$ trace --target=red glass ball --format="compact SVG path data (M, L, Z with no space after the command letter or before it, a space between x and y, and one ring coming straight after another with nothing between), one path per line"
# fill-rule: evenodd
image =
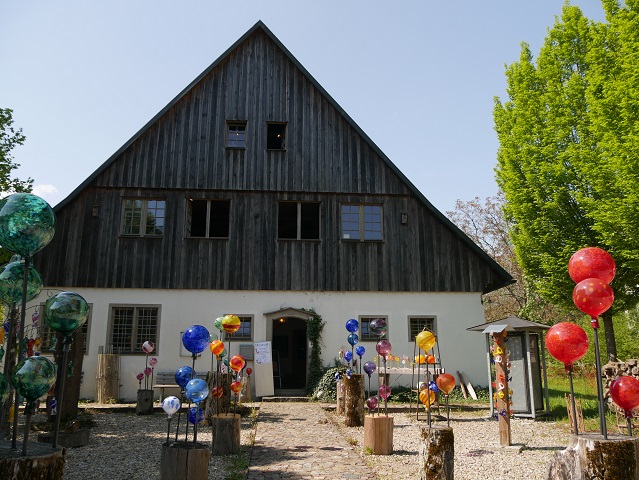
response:
M243 369L246 363L243 357L239 355L234 355L229 361L229 367L235 371L236 372L238 372Z
M546 334L545 341L547 349L552 356L563 363L569 368L574 362L580 359L586 354L589 344L589 340L586 333L583 328L576 324L568 322L561 322L550 328Z
M391 353L391 349L392 349L391 343L387 340L385 339L381 339L383 340L378 341L376 345L376 350L378 354L384 357L385 357Z
M639 380L631 376L621 376L614 380L610 386L610 394L614 402L625 411L627 416L629 415L631 411L639 405Z
M235 381L231 383L230 387L231 391L237 395L241 391L242 387L241 382L237 381Z
M588 247L579 250L573 254L568 264L568 270L572 279L577 283L588 278L597 278L608 284L613 280L616 271L616 267L613 257L607 252L597 247Z
M578 309L594 318L596 318L610 308L614 300L614 293L612 289L608 284L597 278L587 278L576 285L573 291L573 302Z
M456 381L453 375L447 373L443 373L438 376L436 380L436 383L440 390L446 395L450 394L456 385Z

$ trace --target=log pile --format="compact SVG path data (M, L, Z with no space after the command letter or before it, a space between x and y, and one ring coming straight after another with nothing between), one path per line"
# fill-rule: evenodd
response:
M604 398L610 403L611 401L609 393L610 385L615 379L621 376L632 376L639 379L639 359L630 359L623 362L610 362L602 367L602 375L604 383Z

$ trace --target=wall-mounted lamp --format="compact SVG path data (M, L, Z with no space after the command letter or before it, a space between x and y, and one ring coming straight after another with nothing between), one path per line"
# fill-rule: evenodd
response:
M401 224L407 224L407 213L405 212L401 212Z
M92 217L94 218L98 218L99 216L99 212L100 206L98 205L93 205L92 208Z

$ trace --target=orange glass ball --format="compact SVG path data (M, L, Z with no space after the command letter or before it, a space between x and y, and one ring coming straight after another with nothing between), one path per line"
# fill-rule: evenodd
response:
M241 391L242 387L241 382L237 381L235 381L231 383L230 387L231 391L237 395Z
M214 340L214 341L210 343L210 349L211 353L217 356L224 350L224 344L222 341L218 340Z

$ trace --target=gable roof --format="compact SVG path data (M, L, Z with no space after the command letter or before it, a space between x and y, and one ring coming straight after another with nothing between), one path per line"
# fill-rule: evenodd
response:
M484 261L489 265L500 280L485 287L483 294L501 288L514 282L510 274L488 255L451 221L430 203L427 199L384 153L304 67L266 26L262 21L259 21L241 37L175 97L83 182L64 199L54 207L54 211L58 212L71 202L99 176L117 160L124 152L142 136L162 117L206 77L221 64L241 45L249 39L256 31L261 30L307 78L328 101L332 106L386 164L398 177L421 203L444 225L448 228Z

